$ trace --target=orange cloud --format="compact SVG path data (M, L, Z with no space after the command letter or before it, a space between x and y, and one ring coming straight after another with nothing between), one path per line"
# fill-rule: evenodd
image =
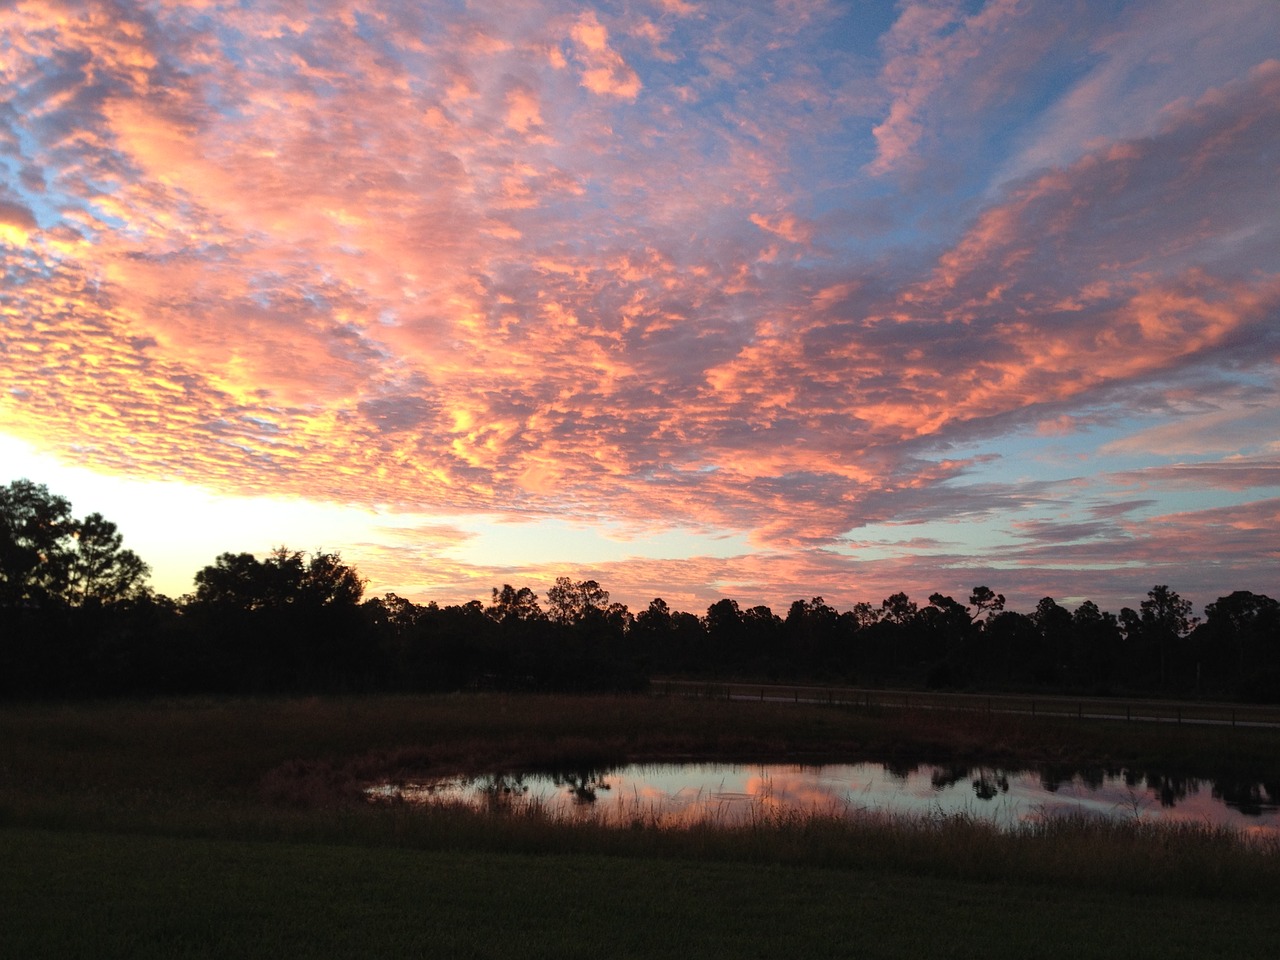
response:
M792 243L808 243L812 236L812 229L795 216L787 215L770 218L760 214L752 214L749 219L763 230L775 234Z
M580 16L572 27L571 36L577 47L582 64L581 82L585 88L599 95L634 100L641 90L641 83L636 73L608 43L608 31L591 10Z
M505 121L508 126L520 133L526 133L532 128L540 127L543 122L538 97L528 88L514 88L507 94L507 109Z
M1011 436L1070 439L1117 407L1180 418L1091 452L1148 456L1199 414L1174 393L1217 397L1226 382L1271 405L1278 279L1274 178L1258 167L1274 148L1280 69L1265 62L1216 87L1165 103L1143 137L1111 137L1014 182L948 184L969 156L905 189L864 176L930 162L944 107L992 102L994 79L1029 57L1036 11L995 3L968 17L937 5L904 4L894 30L856 56L828 44L839 8L746 6L737 14L674 0L617 17L554 3L518 3L493 11L336 6L322 19L247 7L215 7L218 35L194 6L15 5L0 27L8 51L0 81L16 108L0 125L3 170L0 428L97 469L401 509L609 520L645 532L687 526L732 532L754 555L620 563L601 572L640 592L648 575L694 604L737 591L775 598L890 585L842 550L848 532L881 522L940 523L948 515L1027 516L1042 499L1078 500L1076 489L969 484ZM493 573L454 562L431 574L398 542L378 559L398 582L483 584ZM1263 428L1251 420L1206 453L1257 453ZM1195 474L1229 489L1245 475L1225 468ZM914 554L905 546L883 569L904 576ZM1028 583L1048 561L1024 552Z

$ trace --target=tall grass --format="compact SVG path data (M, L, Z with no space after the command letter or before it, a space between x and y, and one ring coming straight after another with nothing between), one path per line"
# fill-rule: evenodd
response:
M677 858L760 864L802 865L829 868L872 868L956 880L1059 884L1119 891L1238 897L1272 897L1280 891L1280 840L1252 837L1232 829L1191 822L1166 824L1071 814L1029 822L1005 830L969 814L922 815L757 808L747 818L717 816L714 810L695 820L672 821L660 811L638 807L581 814L533 800L495 812L455 802L429 804L383 803L347 823L370 840L424 849Z

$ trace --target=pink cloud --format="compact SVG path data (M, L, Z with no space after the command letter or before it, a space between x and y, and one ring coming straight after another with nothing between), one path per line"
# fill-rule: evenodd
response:
M995 102L996 79L1024 69L1033 46L1020 8L907 4L886 40L880 77L855 60L806 57L807 44L843 15L839 5L747 9L738 18L708 4L641 5L617 21L593 10L520 2L495 14L337 5L322 19L252 7L210 7L225 38L208 32L197 8L179 3L142 17L96 7L17 6L1 29L12 53L0 81L22 98L17 166L35 168L46 192L0 197L6 291L0 426L105 470L180 477L242 491L281 490L319 499L525 516L611 517L649 531L684 523L751 534L758 557L618 564L603 571L637 592L648 574L693 602L713 601L714 590L811 595L838 581L854 600L912 569L905 558L882 576L824 548L869 522L1017 513L1065 493L1040 488L955 490L988 460L957 449L1037 426L1064 438L1139 392L1179 421L1130 438L1129 454L1193 428L1206 443L1218 427L1174 402L1172 379L1198 396L1215 375L1265 379L1278 348L1271 322L1280 299L1272 157L1280 72L1273 62L1167 106L1144 137L1111 138L1052 168L937 217L947 223L917 249L884 253L882 235L916 233L931 221L901 196L863 198L854 127L885 172L926 160L938 105ZM1260 474L1219 465L1193 475L1228 489ZM868 89L880 82L888 97L877 140L870 134ZM379 561L403 583L412 573L399 544ZM446 575L477 585L492 573L453 564ZM1184 485L1193 471L1147 477ZM1240 444L1260 434L1246 421Z
M867 169L874 175L881 175L913 162L917 146L926 130L923 117L931 101L972 62L988 53L993 46L1001 42L1009 21L1021 14L1016 0L991 0L978 12L966 16L957 3L912 2L901 5L898 20L882 41L886 58L881 77L890 101L886 118L872 130L877 146L877 155Z
M761 229L778 236L791 243L802 244L808 243L812 237L812 230L810 226L793 215L787 214L771 217L761 214L752 214L749 219Z
M1202 490L1212 488L1239 491L1257 488L1280 487L1280 461L1249 458L1233 458L1215 462L1174 464L1165 466L1148 467L1138 471L1130 471L1114 475L1118 482L1137 485L1166 486L1178 489L1195 489Z
M609 44L607 28L601 23L594 12L588 11L580 16L572 27L571 34L582 64L581 82L584 87L596 94L634 101L641 88L641 83L636 73Z
M507 111L505 119L508 126L518 133L526 133L532 128L540 127L543 122L540 105L537 95L527 87L515 87L507 93Z

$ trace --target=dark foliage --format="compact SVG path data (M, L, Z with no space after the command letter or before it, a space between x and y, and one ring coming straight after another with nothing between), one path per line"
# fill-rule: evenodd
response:
M483 688L559 691L641 689L652 675L797 680L989 690L1037 690L1099 694L1138 693L1280 702L1280 603L1267 596L1239 590L1206 606L1204 623L1192 616L1191 604L1165 585L1154 586L1138 607L1113 616L1088 600L1072 611L1046 596L1029 615L1005 609L1005 598L984 586L975 587L966 604L936 592L922 608L903 592L841 612L818 597L794 601L783 618L762 605L743 610L732 598L719 599L701 616L674 610L657 598L635 617L597 582L560 578L548 592L546 609L529 587L495 587L488 607L478 600L455 606L419 605L392 594L365 600L363 579L335 553L306 555L279 547L262 561L249 554L224 554L195 575L195 593L175 601L144 589L145 564L123 545L114 525L95 514L77 522L65 500L26 480L0 489L0 695L16 697L223 693L235 694L453 690Z

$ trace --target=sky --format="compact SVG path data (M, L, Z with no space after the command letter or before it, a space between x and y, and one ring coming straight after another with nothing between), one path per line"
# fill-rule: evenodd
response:
M1026 612L1043 596L1119 611L1165 583L1198 606L1239 588L1280 597L1280 9L1273 0L827 2L806 0L147 2L6 1L0 16L0 484L25 476L116 523L162 593L179 597L221 552L336 551L369 579L368 594L461 604L507 582L544 593L557 576L596 580L636 612L655 597L697 614L722 596L784 613L791 600L821 596L840 609L904 590L919 602L986 584Z

